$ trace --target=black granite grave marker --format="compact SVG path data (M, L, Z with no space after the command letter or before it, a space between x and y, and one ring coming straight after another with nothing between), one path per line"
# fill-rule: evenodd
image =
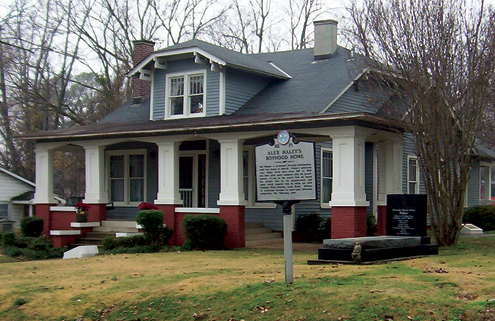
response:
M387 195L387 235L394 236L426 236L427 228L427 196L420 194L397 194L393 195Z

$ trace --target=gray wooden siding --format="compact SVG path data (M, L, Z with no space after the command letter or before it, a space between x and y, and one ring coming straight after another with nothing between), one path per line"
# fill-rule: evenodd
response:
M273 209L250 208L246 208L246 212L245 219L246 222L260 222L264 223L264 226L276 231L283 231L283 219L282 208L277 205L277 208Z
M370 112L375 113L383 103L388 96L388 95L384 90L381 95L377 93L377 89L363 81L359 81L359 85L354 84L340 97L333 104L327 111L326 113L336 113L359 112Z
M209 149L208 156L209 154L208 165L208 196L207 194L209 208L218 208L217 201L219 200L220 186L220 157L219 159L220 144L215 140L209 140Z
M154 71L153 94L153 101L151 105L153 106L153 120L163 119L165 117L166 75L172 73L176 73L194 71L206 71L206 89L205 87L206 97L205 101L206 107L206 116L218 115L219 107L219 82L220 76L218 72L213 72L204 65L194 63L193 59L169 61L165 70L161 69L157 69Z
M150 105L153 107L152 114L152 119L155 120L163 119L165 116L165 95L166 75L165 70L157 69L154 71L153 88L153 101Z
M226 115L233 113L269 84L269 80L265 78L236 70L226 69L226 76L225 84L226 88Z
M467 189L467 207L471 207L479 205L480 201L480 165L480 161L478 157L472 161L471 168L469 172L469 177Z

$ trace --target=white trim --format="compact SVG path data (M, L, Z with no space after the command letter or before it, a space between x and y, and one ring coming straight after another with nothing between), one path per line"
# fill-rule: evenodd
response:
M154 120L154 99L155 81L155 72L153 72L151 77L150 96L150 113L149 117L150 120Z
M274 63L273 62L269 62L269 64L280 72L284 74L288 79L292 79L293 77L291 75L287 73L279 67Z
M273 203L262 203L258 202L253 205L246 205L245 207L249 209L275 209L277 205Z
M320 174L319 172L320 180L320 198L319 196L320 203L320 207L326 209L331 208L329 202L323 202L323 178L324 180L323 173L323 154L324 152L328 152L332 153L332 167L331 171L332 171L331 175L332 187L333 189L333 148L325 147L321 147L320 152ZM330 200L328 201L331 201L331 196L330 194Z
M226 79L225 81L226 76L225 71L221 70L219 74L219 115L224 115L226 112Z
M192 208L178 207L174 209L176 213L192 213L196 214L200 213L205 214L218 214L220 213L220 209L218 208Z
M419 194L419 181L420 183L419 174L419 166L418 157L415 155L407 155L407 174L406 172L407 177L406 178L407 186L406 191L407 189L407 194ZM416 162L416 181L410 181L410 160L415 160ZM410 182L417 184L415 185L415 189L414 191L410 191L410 185L409 187Z
M18 175L17 175L2 167L0 167L0 171L4 172L4 173L13 177L25 183L34 187L35 187L35 183L32 182Z
M62 236L77 235L81 235L81 231L79 230L50 230L50 235L55 236Z
M96 227L98 227L101 225L100 222L71 222L70 225L71 227L78 228Z
M147 190L147 149L124 149L122 150L109 150L105 152L106 164L106 169L107 177L106 181L107 187L106 189L108 193L108 199L112 202L114 206L123 207L137 207L141 202L146 200ZM130 196L129 191L130 186L129 167L129 155L144 155L144 170L144 183L143 181L144 186L143 195L144 199L140 201L132 202L129 199ZM124 202L111 201L111 189L110 166L110 156L124 156Z
M137 73L146 65L151 61L156 59L160 57L165 57L185 54L189 54L197 55L198 53L210 60L222 66L226 66L228 64L221 59L197 47L188 48L172 50L164 52L155 52L150 55L142 61L136 66L133 69L129 71L128 76L132 76Z
M51 206L50 209L50 211L57 212L76 212L76 208L71 206Z
M206 70L202 69L184 72L167 73L165 81L165 119L178 119L182 118L205 117L206 115L206 96L208 91L207 84L207 75ZM203 109L202 113L190 113L189 98L189 77L197 75L203 75ZM184 79L183 110L183 114L177 115L172 115L170 103L170 78L177 78L182 76Z
M370 71L370 68L366 68L359 74L345 87L323 110L319 112L321 114L326 112L342 95L353 85L354 85L357 80L363 76L361 75L363 75L369 71Z

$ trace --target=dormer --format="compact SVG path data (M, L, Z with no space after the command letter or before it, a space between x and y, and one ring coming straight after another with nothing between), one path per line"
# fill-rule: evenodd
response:
M150 119L155 120L215 116L232 114L274 80L292 78L288 74L269 61L264 61L252 55L248 55L236 52L195 39L153 52L137 64L128 74L133 77L151 83L150 106Z

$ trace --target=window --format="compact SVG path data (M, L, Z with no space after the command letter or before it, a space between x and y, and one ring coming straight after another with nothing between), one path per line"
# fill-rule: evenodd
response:
M145 151L128 150L130 151L114 151L108 153L109 169L109 180L110 198L112 202L119 206L131 205L134 206L145 200L146 182L146 168Z
M0 204L0 220L7 220L8 218L8 204Z
M183 117L200 116L204 115L204 73L190 73L192 74L176 75L171 75L168 79L168 115L171 117Z
M480 168L480 200L490 201L495 199L495 169L493 165L489 163L483 163Z
M321 200L322 206L328 206L328 204L331 200L332 189L333 167L333 158L332 151L328 149L323 149L322 147L321 154Z
M407 193L410 194L419 194L419 170L418 161L416 156L408 156L407 179Z

